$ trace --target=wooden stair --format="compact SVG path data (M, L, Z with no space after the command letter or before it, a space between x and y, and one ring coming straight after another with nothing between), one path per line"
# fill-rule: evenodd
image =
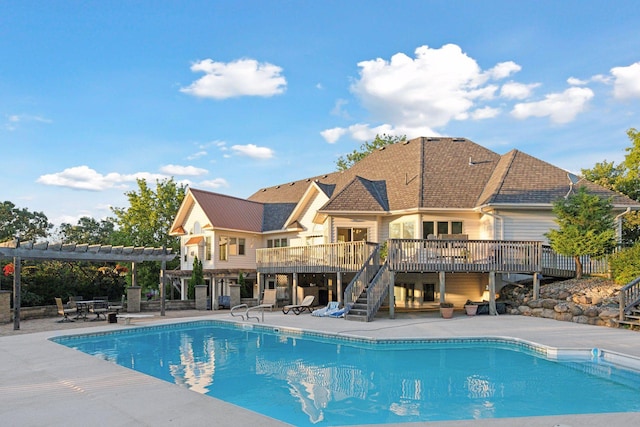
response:
M620 289L619 294L619 300L620 318L616 321L620 325L626 325L640 327L640 277L637 278Z
M628 325L638 327L640 328L640 306L636 306L629 311L629 312L624 314L624 319L618 320L617 319L617 323L623 325Z
M367 308L367 299L366 288L357 300L350 309L345 317L346 320L351 320L358 321L367 322L367 315L368 317Z

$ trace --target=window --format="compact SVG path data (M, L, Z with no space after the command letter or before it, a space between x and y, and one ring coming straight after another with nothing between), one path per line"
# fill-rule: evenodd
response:
M238 255L245 255L245 239L243 238L229 238L229 255L233 256Z
M345 242L366 241L368 232L366 228L338 228L337 231L338 242Z
M423 221L423 239L427 239L429 235L458 234L463 234L463 221Z
M212 253L211 246L211 237L205 237L205 259L207 260L211 260L212 258L212 256L211 251Z
M283 247L287 247L288 246L287 242L287 238L282 238L280 239L268 239L267 242L267 248Z
M389 238L396 238L411 239L415 238L415 225L413 221L409 221L405 222L398 222L390 223L389 234Z
M228 260L228 238L226 237L220 237L218 246L219 252L219 260L224 261Z

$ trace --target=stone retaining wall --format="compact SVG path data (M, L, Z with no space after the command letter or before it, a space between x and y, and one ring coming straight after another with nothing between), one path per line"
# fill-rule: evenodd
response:
M577 323L611 327L618 327L618 323L615 320L619 318L619 311L617 306L609 306L599 307L587 305L583 305L572 302L549 299L530 300L524 305L509 309L509 314L547 318L562 321L568 321Z

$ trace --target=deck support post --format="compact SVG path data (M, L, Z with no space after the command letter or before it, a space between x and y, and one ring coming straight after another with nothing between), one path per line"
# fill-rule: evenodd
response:
M338 302L340 303L344 303L344 293L342 279L342 274L339 270L336 274L337 278L336 279L336 285Z
M497 315L496 302L496 271L490 271L489 274L489 315Z
M292 304L299 304L298 299L298 274L293 272L292 277ZM276 286L277 288L277 284L276 282Z
M539 299L540 293L540 273L534 273L533 276L533 299L535 300Z
M391 319L395 319L395 297L394 293L395 281L395 273L391 270L389 277L389 318Z
M446 289L445 282L445 273L444 271L440 271L439 273L438 271L439 283L439 302L444 304L445 300L445 287Z

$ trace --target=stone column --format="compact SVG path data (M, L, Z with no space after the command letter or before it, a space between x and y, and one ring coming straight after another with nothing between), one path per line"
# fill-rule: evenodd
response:
M196 285L195 288L195 306L196 310L207 310L207 285Z
M137 313L141 311L141 287L137 286L132 286L127 288L127 313Z
M10 303L11 295L11 291L0 291L0 323L10 323L12 320L12 315Z
M239 305L241 302L240 284L230 284L229 286L230 300L230 306L233 307Z

